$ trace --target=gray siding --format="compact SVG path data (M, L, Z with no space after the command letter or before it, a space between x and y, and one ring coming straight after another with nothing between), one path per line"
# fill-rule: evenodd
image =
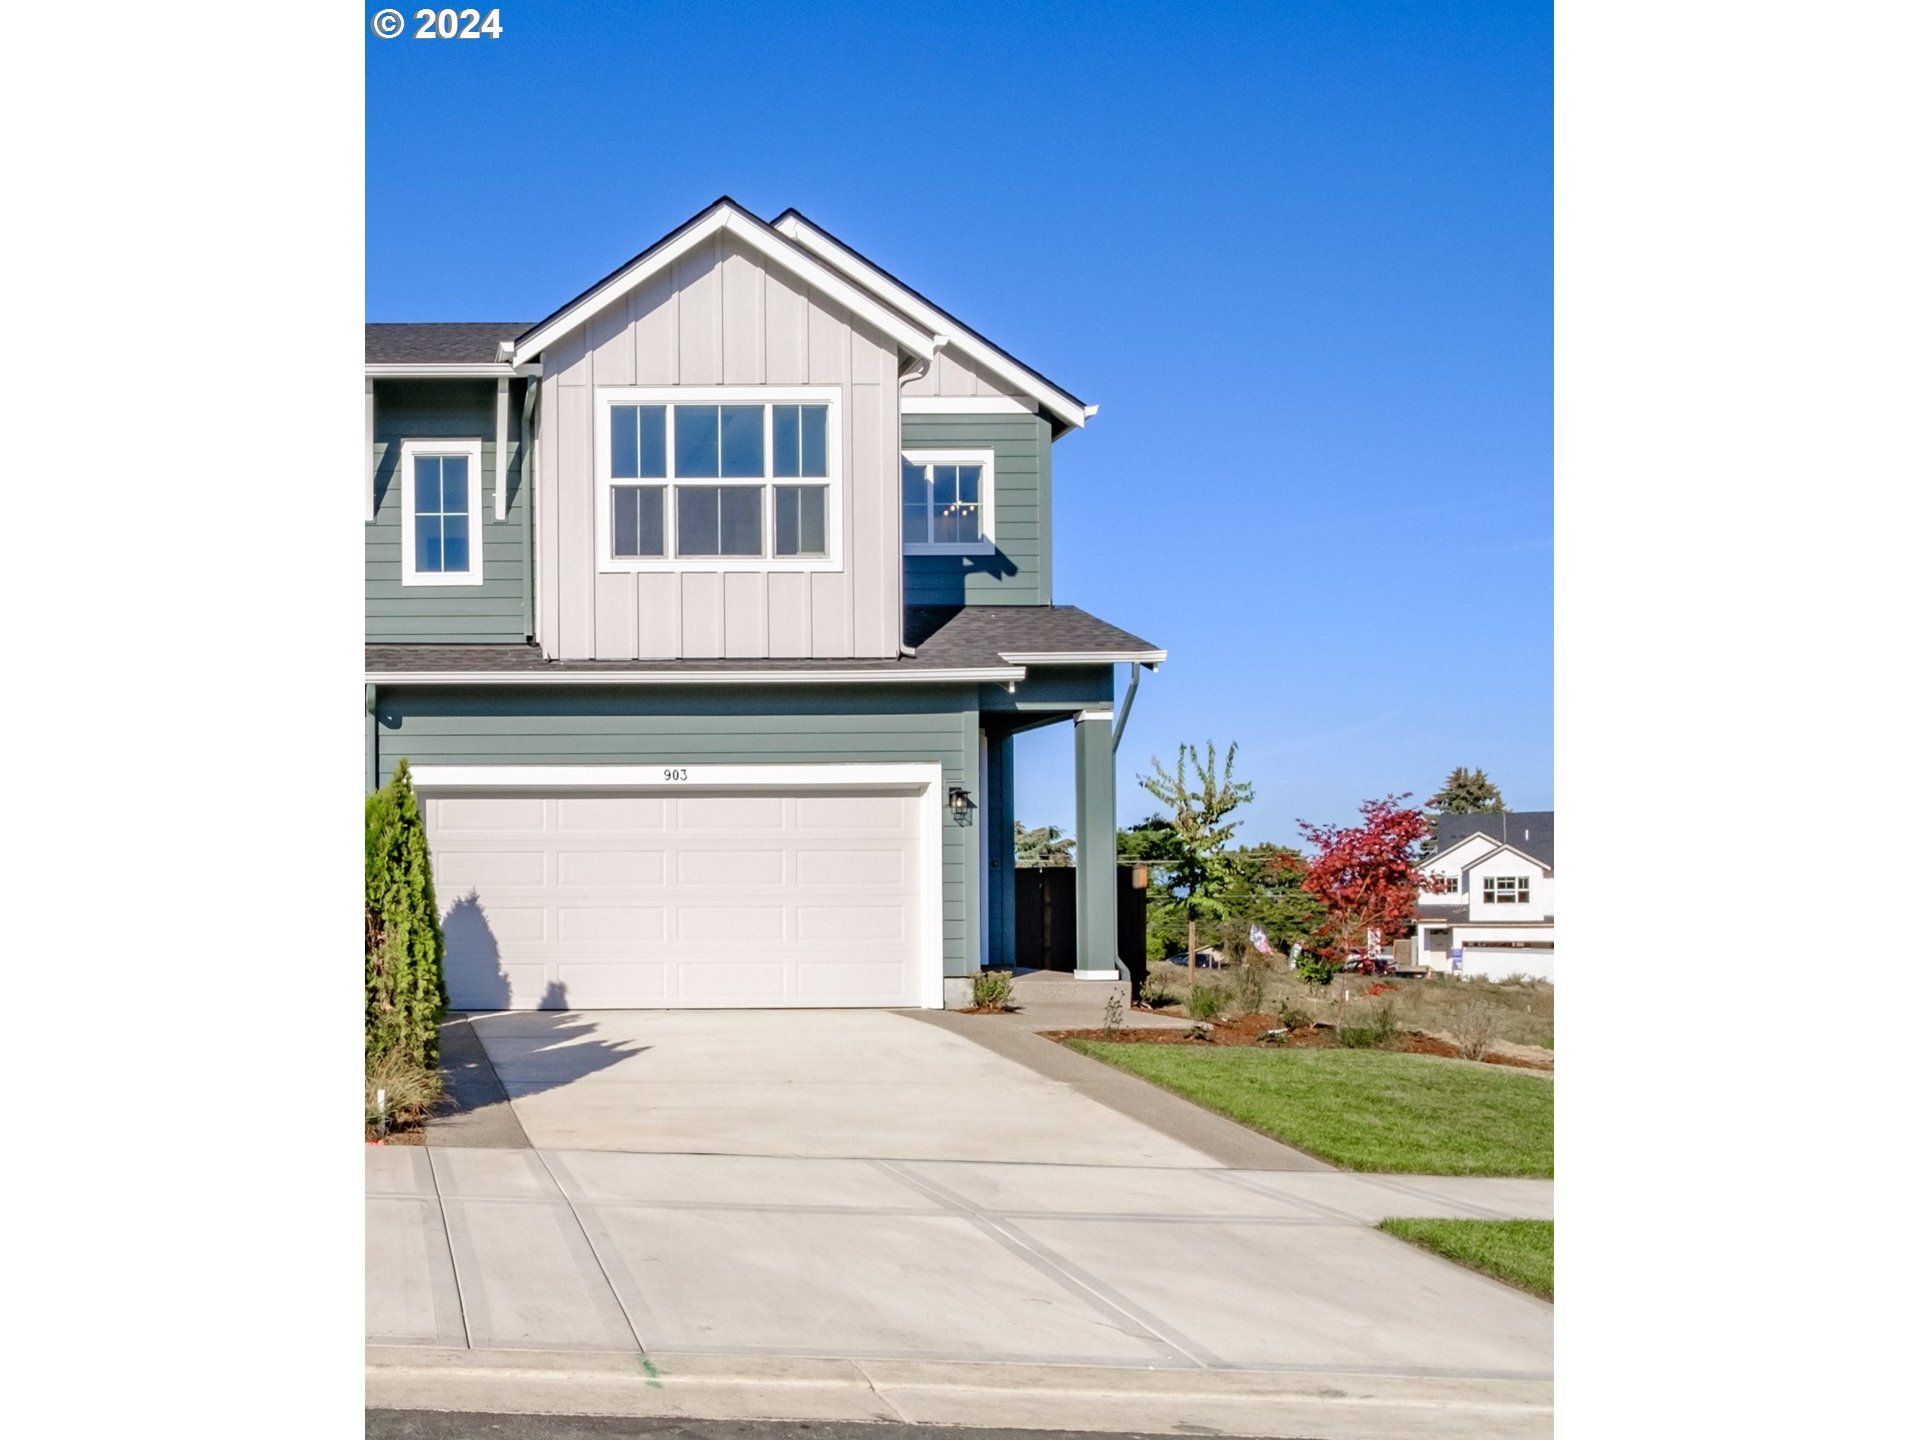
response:
M381 689L377 701L378 781L385 784L402 755L413 764L585 764L939 762L944 782L980 795L978 718L973 690L934 688L856 694L800 693L790 686L749 691L515 687ZM978 833L943 814L943 969L950 977L973 973L980 951Z
M551 657L604 659L889 657L897 653L901 616L898 478L899 362L895 345L725 235L693 251L545 353L537 486L541 645ZM788 573L723 573L689 568L643 573L599 573L595 521L596 389L601 386L839 385L843 412L841 570Z
M1048 422L1035 415L948 415L904 414L900 420L902 449L931 448L991 449L995 455L994 536L998 553L990 557L908 555L904 562L906 604L912 605L1052 603L1051 434Z
M525 641L528 574L525 517L522 513L520 385L513 386L509 408L508 517L504 522L493 519L496 465L494 381L376 381L374 445L375 520L365 525L365 639L372 643L508 643ZM401 582L401 441L412 438L476 438L482 439L482 490L479 507L484 581L480 586L404 586Z
M924 374L905 383L901 388L904 395L955 398L988 397L1013 398L1016 393L1000 381L990 376L972 361L944 348L936 355Z

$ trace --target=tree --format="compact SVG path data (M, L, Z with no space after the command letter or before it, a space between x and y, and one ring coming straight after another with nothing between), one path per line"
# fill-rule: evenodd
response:
M1165 837L1167 884L1183 907L1187 923L1187 958L1190 977L1195 969L1199 918L1221 919L1225 913L1219 896L1232 876L1224 854L1238 823L1224 818L1254 796L1252 784L1231 778L1238 744L1230 744L1223 771L1216 777L1216 746L1209 740L1204 768L1200 765L1198 749L1183 742L1179 748L1175 773L1169 775L1156 755L1152 760L1153 775L1137 777L1142 787L1168 809L1171 835ZM1189 764L1198 788L1188 783Z
M1503 812L1506 808L1500 791L1483 770L1457 767L1450 773L1442 787L1427 802L1428 831L1421 844L1420 852L1423 857L1431 856L1437 848L1434 839L1437 817L1444 814L1464 815Z
M1016 820L1014 825L1015 867L1065 867L1073 865L1074 838L1064 838L1058 826L1047 826L1029 830Z
M366 1042L369 1061L397 1052L430 1069L437 1061L439 1026L448 1003L442 970L445 944L433 887L427 838L406 759L401 759L389 784L366 798Z
M1298 822L1315 852L1304 868L1303 888L1327 909L1317 935L1329 959L1363 948L1368 930L1377 930L1383 937L1398 936L1410 925L1419 894L1438 887L1419 870L1418 848L1428 829L1421 811L1402 805L1412 794L1404 793L1362 803L1360 825L1345 827Z

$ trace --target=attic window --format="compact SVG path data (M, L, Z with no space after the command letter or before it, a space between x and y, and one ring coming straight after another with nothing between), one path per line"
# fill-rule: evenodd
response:
M904 551L910 555L992 555L995 551L993 533L994 452L990 450L914 450L902 455L902 534Z

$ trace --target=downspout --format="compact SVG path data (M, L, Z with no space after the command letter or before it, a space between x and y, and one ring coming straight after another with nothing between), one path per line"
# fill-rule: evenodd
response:
M1112 749L1117 753L1140 681L1142 668L1140 662L1133 662L1131 666L1131 679L1115 724L1112 740Z
M525 379L518 458L520 481L518 496L522 537L524 581L522 599L524 634L529 643L536 639L535 593L537 585L535 543L533 527L533 472L536 447L533 439L539 384L538 378L529 376Z
M366 736L365 743L366 787L368 794L379 789L378 775L378 742L377 687L370 683L365 686Z

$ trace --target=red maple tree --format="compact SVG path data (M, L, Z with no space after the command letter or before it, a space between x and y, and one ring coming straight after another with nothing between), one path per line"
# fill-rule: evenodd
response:
M1439 887L1420 873L1417 851L1428 830L1423 812L1403 805L1412 795L1408 792L1362 803L1360 824L1346 827L1298 822L1315 852L1310 860L1294 863L1303 875L1302 888L1325 906L1326 914L1318 935L1323 955L1333 959L1365 950L1368 930L1376 930L1384 941L1403 934L1410 924L1420 894Z

